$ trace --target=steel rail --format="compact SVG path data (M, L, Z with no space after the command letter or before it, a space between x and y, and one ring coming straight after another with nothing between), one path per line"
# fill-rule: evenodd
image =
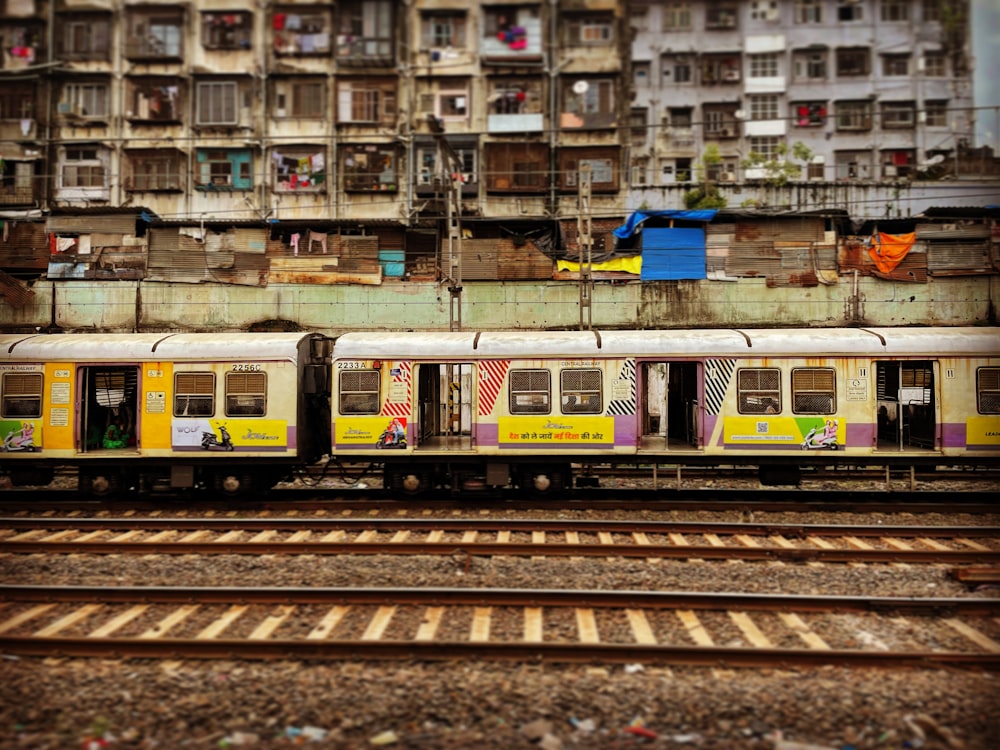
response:
M448 556L486 557L490 556L601 557L767 561L845 563L857 562L967 565L980 564L1000 564L1000 551L958 550L843 549L689 545L668 545L474 542L282 542L278 541L252 542L146 542L139 540L131 542L95 541L0 541L0 554L181 555L261 555Z
M1000 671L1000 654L929 651L885 652L877 651L784 649L749 647L682 646L650 644L612 644L536 642L451 642L336 640L321 641L276 639L260 640L215 639L204 640L47 637L43 638L0 636L0 652L24 656L47 657L203 659L288 660L314 661L345 660L385 660L464 661L475 659L529 663L638 663L654 665L705 666L720 668L748 667L837 666L861 668L944 667L986 671Z
M797 536L918 537L970 536L1000 538L1000 526L958 525L925 526L742 522L657 521L646 520L469 518L465 519L417 518L340 518L318 517L299 518L173 517L136 517L122 518L32 517L0 517L0 529L25 530L90 530L97 529L120 530L147 529L151 531L175 530L324 531L341 529L389 531L407 530L430 531L542 531L555 533L564 531L626 533L673 533L734 535L741 534Z
M298 587L236 587L56 586L0 585L0 601L14 602L169 603L258 604L345 604L451 606L612 608L771 611L838 613L881 613L944 616L964 615L986 617L1000 616L1000 599L968 597L882 597L876 596L752 594L743 593L583 589L573 590L480 588Z

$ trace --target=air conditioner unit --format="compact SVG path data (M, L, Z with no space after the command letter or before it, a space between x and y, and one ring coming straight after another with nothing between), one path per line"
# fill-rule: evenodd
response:
M68 102L60 102L58 105L58 113L61 115L75 115L79 114L78 107L74 103Z
M736 178L735 173L731 172L723 172L720 176L720 182L735 182Z

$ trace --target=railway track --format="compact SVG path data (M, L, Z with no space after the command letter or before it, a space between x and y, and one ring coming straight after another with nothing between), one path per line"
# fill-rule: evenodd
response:
M199 518L128 518L0 518L0 554L185 555L430 555L566 557L615 557L657 559L696 559L793 562L939 564L1000 566L1000 528L984 526L920 526L680 522L642 521L503 519Z
M873 667L944 666L995 671L1000 668L1000 600L968 598L914 598L798 596L634 591L465 589L94 587L0 586L0 652L18 656L186 659L474 659L561 662L591 662L758 667L829 664Z

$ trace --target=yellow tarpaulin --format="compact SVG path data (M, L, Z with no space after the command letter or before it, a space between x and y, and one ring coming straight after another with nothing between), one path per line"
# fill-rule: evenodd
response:
M621 271L631 273L637 275L641 275L642 255L637 255L610 259L607 261L599 263L593 263L591 266L592 271ZM557 260L557 267L559 271L579 271L581 264L574 262L562 260Z
M869 248L870 256L879 270L884 273L889 273L903 260L915 242L916 233L910 233L898 235L893 235L880 232L872 238Z

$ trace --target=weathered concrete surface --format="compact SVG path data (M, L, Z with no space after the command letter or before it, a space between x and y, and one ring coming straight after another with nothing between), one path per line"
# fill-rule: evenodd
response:
M307 285L273 284L265 288L212 284L176 284L152 282L39 282L34 285L34 303L20 309L0 304L0 331L24 331L54 327L69 331L198 330L242 330L262 321L285 320L304 328L332 334L350 330L408 329L449 330L449 297L448 287L432 283L387 281L380 285ZM592 296L591 316L594 328L829 326L845 324L854 288L851 278L843 277L836 284L813 287L768 287L763 279L745 279L738 282L699 281L629 282L597 282ZM970 325L996 322L996 301L1000 296L1000 276L971 276L934 279L926 285L861 278L857 283L862 315L857 322L875 326L935 325ZM464 329L576 329L580 324L579 285L573 281L542 282L468 282L463 285L461 320Z

